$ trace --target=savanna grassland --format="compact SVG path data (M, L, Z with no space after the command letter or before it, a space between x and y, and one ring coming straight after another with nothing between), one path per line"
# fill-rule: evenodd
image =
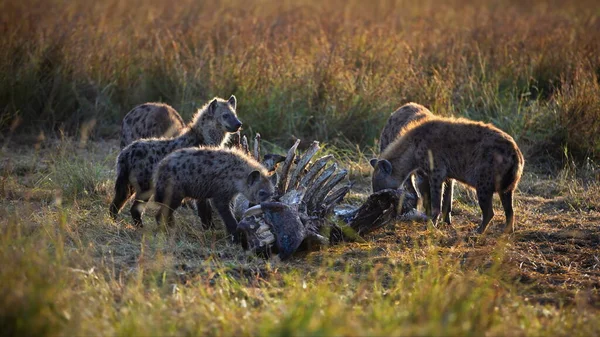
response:
M361 1L271 0L231 1L5 0L0 3L0 329L4 335L480 335L585 336L600 334L600 6L596 1ZM115 222L108 216L121 118L135 105L153 100L171 104L187 120L208 98L236 96L246 136L260 131L268 150L283 154L294 138L317 140L348 170L355 187L345 202L358 205L369 195L370 158L375 155L376 139L389 113L410 100L426 105L437 115L460 116L490 122L512 135L526 155L525 173L516 196L517 232L502 236L497 228L504 219L499 200L495 199L496 216L484 236L471 235L481 216L473 191L458 188L453 226L434 227L420 222L395 222L355 243L345 243L293 257L290 261L264 260L227 243L223 229L203 231L190 208L177 211L177 226L168 232L155 228L149 211L144 229L133 228L127 211Z

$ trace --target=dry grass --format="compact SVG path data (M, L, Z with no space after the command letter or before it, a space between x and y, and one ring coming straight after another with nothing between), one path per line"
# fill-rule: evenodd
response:
M0 324L5 335L481 335L599 335L600 308L600 183L600 57L600 7L596 1L430 0L415 1L305 0L152 1L8 0L0 2ZM293 137L324 142L326 151L335 154L356 184L347 201L360 204L368 195L369 157L387 115L404 102L417 101L441 115L458 115L491 122L514 136L526 155L525 175L516 199L518 232L502 237L496 228L503 217L496 202L497 214L484 237L470 235L480 216L473 192L458 188L453 227L432 228L420 223L393 223L367 237L365 243L347 243L296 257L288 262L266 261L225 243L223 230L201 231L198 218L187 208L177 211L178 227L168 233L156 229L149 214L144 231L132 228L127 213L116 223L108 217L117 148L115 138L122 115L145 100L171 103L186 119L210 97L232 95L239 99L239 114L248 133L260 132L270 148L287 147Z
M166 101L187 117L209 97L235 94L239 99L240 114L251 132L260 131L265 138L286 145L291 135L306 139L371 146L389 112L408 101L423 103L440 115L460 115L493 122L514 136L523 145L541 145L541 150L567 145L577 157L597 156L600 148L600 91L598 80L600 69L599 3L592 1L554 1L470 0L380 1L373 3L356 0L313 1L232 0L216 2L180 1L102 0L90 5L88 1L38 0L7 0L0 3L0 112L0 126L6 130L16 121L21 132L36 131L78 133L82 125L93 120L92 136L113 135L122 116L134 106L146 101Z
M519 231L507 237L499 235L498 225L503 219L497 202L497 216L484 237L471 236L480 216L471 191L458 190L453 227L431 228L422 223L393 223L367 237L365 243L347 243L295 257L290 262L266 261L225 243L223 230L201 231L198 218L188 208L177 211L178 226L168 234L153 227L151 214L146 215L148 225L143 231L132 228L127 210L117 223L108 218L107 206L112 196L113 162L118 150L117 141L91 142L81 147L77 141L47 141L37 150L29 146L14 146L2 155L0 230L0 323L8 335L200 335L300 335L594 335L600 332L596 323L600 315L600 262L599 257L600 184L587 178L596 173L566 168L556 176L546 176L529 167L516 199ZM361 202L366 197L368 181L367 157L342 151L342 165L355 167L352 177L357 187L350 200ZM100 174L83 179L89 167ZM64 188L63 182L84 181Z

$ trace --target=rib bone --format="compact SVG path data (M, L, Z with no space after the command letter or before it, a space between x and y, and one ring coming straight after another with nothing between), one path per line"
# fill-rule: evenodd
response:
M318 190L315 195L311 201L314 204L309 205L309 209L315 207L319 207L323 200L327 195L340 181L346 177L348 171L344 169L339 171L334 175L325 183L323 187Z
M322 213L326 214L333 210L333 209L338 203L342 201L346 194L350 191L352 184L348 183L347 185L340 187L333 191L327 196L323 202L324 207Z
M253 146L253 154L254 158L258 161L260 161L260 147L261 137L259 133L256 133Z
M241 148L247 155L249 152L249 147L247 137L244 135L241 139Z
M333 162L333 164L326 168L323 172L308 188L304 196L303 200L306 205L312 205L311 201L316 193L322 186L330 176L334 173L337 168L337 164Z
M305 188L312 182L315 177L323 168L327 163L329 161L334 157L330 154L322 157L315 161L311 166L308 172L302 178L299 184L300 187L305 187Z
M296 187L296 184L299 178L301 173L303 173L306 166L318 151L320 149L318 141L314 141L298 162L292 174L288 184L288 190Z
M283 165L282 169L281 176L277 185L277 196L281 196L286 193L287 187L287 179L289 172L290 167L295 157L297 148L300 143L300 138L295 143L289 150Z

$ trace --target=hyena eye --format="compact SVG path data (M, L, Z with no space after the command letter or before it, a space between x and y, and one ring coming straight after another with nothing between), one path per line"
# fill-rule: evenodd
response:
M266 198L270 196L270 195L267 191L261 190L260 189L259 194L258 192L260 198L263 199L261 198Z

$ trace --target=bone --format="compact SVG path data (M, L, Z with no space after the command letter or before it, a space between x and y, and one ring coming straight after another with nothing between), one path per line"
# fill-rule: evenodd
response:
M324 208L324 213L327 213L335 207L335 205L342 201L345 196L350 190L353 184L349 183L345 185L340 187L333 191L328 195L327 196L323 202Z
M280 201L288 205L292 206L300 204L300 203L303 199L306 189L302 187L301 188L293 189L287 191L280 199Z
M266 224L261 224L259 228L256 231L256 233L257 235L263 233L267 231L270 231L270 227Z
M323 187L318 190L313 198L312 202L313 202L315 207L319 207L329 192L346 177L348 171L344 169L339 171L328 180L323 186Z
M316 193L335 171L337 168L337 164L333 162L333 164L326 168L321 175L317 177L313 184L309 186L304 196L303 200L306 205L312 205L311 201Z
M404 214L397 216L397 220L402 221L420 221L424 222L428 220L428 219L427 215L422 212L415 209L411 209L411 210Z
M297 183L300 176L303 173L306 166L318 151L320 148L318 141L314 141L309 148L304 154L298 162L292 174L288 185L288 189L292 189L296 187L296 183Z
M306 187L312 182L315 177L332 158L333 160L333 155L330 154L322 157L315 161L310 167L309 171L302 178L299 184L300 187Z
M275 236L269 231L270 232L266 232L264 236L259 236L259 246L262 247L269 245L272 245L276 240Z
M289 150L288 152L282 168L281 176L277 185L277 196L281 196L284 195L287 189L287 180L289 172L290 167L296 155L296 150L300 143L300 138L295 143Z
M241 139L241 148L247 155L249 152L249 147L247 137L244 135Z
M230 136L230 147L235 148L241 148L240 141L240 133L241 132L237 131Z
M261 137L259 133L256 133L253 146L253 154L254 158L258 161L260 161L260 147Z
M249 208L244 212L243 217L244 218L248 217L262 214L263 212L260 205L256 205L254 206Z

